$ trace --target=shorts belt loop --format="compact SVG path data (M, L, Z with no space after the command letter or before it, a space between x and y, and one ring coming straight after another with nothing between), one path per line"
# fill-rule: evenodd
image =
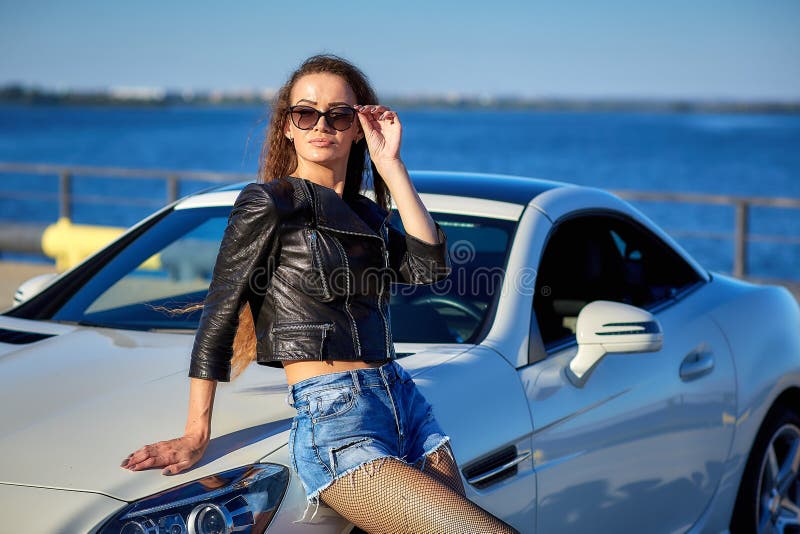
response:
M285 401L287 405L294 407L293 397L293 393L290 388L290 390L286 396Z
M384 369L384 366L380 366L377 368L379 372L384 383L385 387L389 388L390 387L390 383L388 378L387 373Z
M357 371L355 369L351 369L353 370L350 370L351 377L353 381L355 392L357 394L361 394L360 381Z

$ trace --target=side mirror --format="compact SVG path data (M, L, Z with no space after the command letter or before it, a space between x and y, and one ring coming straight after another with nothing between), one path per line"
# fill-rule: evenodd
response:
M25 281L19 285L15 292L13 305L15 306L29 299L38 293L52 282L60 274L56 273L47 273L35 276Z
M659 321L647 311L637 307L618 302L598 300L584 306L577 317L576 336L579 347L577 354L570 362L566 373L576 387L582 387L595 367L607 353L627 353L654 352L661 349L663 342L663 334Z

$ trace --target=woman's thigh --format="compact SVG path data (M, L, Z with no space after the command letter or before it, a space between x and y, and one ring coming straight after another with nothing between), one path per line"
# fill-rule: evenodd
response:
M514 533L514 529L441 482L423 473L418 469L394 458L383 458L368 469L359 469L345 479L339 479L322 491L321 496L323 501L352 523L368 532L388 532L487 533Z
M460 495L466 496L465 488L449 441L418 460L415 465L424 473L444 484Z

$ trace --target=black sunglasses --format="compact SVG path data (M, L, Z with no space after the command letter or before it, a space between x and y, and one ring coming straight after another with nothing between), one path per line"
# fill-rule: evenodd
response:
M318 123L320 116L325 117L326 123L335 130L340 131L347 130L352 124L356 115L356 111L353 107L347 106L337 106L330 109L324 113L312 107L303 105L296 105L289 108L289 112L292 122L298 128L304 130L310 130Z

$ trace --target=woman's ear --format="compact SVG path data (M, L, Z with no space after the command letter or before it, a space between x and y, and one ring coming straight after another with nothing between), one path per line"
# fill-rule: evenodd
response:
M293 136L292 136L290 127L287 121L284 125L284 129L283 127L285 137L291 141L293 141Z

